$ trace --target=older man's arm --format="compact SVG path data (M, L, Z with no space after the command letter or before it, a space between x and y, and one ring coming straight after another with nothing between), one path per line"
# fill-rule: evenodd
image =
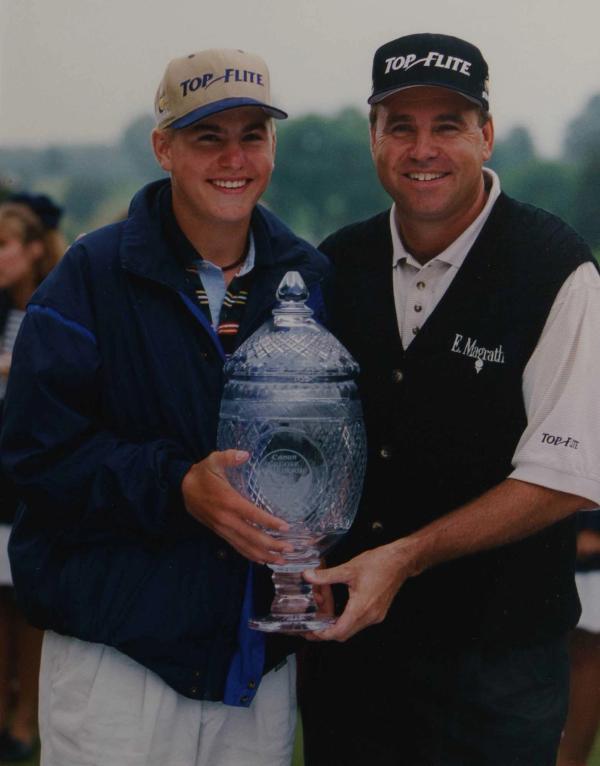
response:
M396 594L406 580L436 565L519 540L569 516L577 510L596 507L596 503L584 498L515 479L507 479L476 499L408 536L366 552L335 568L305 572L304 577L308 582L322 586L340 583L348 585L349 597L345 610L333 627L316 633L312 637L327 640L344 641L370 625L382 622Z

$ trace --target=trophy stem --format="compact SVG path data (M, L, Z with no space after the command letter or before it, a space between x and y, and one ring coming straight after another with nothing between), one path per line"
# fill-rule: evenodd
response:
M302 579L302 570L291 571L286 567L273 566L273 583L275 590L275 594L271 607L271 612L268 616L249 620L249 626L254 629L269 632L303 632L323 629L334 623L336 619L323 613L319 612L314 597L313 586ZM302 565L302 569L316 568L319 564L319 560Z

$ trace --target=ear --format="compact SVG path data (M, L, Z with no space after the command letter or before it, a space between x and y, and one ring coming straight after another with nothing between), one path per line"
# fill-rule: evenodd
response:
M274 118L269 118L265 124L267 129L267 134L270 141L271 146L270 146L272 157L271 162L272 166L271 170L274 170L275 166L275 160L277 144L277 137L276 122Z
M494 127L491 115L482 128L482 132L484 141L483 160L484 162L490 159L492 153L494 141Z
M375 156L375 147L377 128L377 119L373 124L371 124L369 128L370 138L370 147L371 155L374 160Z
M172 137L169 131L155 128L152 132L151 137L152 146L154 154L161 168L166 172L170 172L172 168L171 155L171 151Z

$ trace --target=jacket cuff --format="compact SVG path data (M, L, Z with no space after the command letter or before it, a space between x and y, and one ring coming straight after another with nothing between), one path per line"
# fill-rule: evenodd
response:
M167 468L167 481L170 488L181 498L181 485L184 477L193 465L193 462L187 459L181 459L179 458L171 460Z

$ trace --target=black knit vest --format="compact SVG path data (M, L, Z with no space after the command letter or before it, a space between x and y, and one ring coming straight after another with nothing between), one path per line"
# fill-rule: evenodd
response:
M515 201L502 194L453 282L407 350L403 349L397 328L392 285L392 248L388 212L335 233L321 247L337 264L333 316L334 331L361 365L360 387L368 433L369 462L363 500L353 530L332 553L332 563L340 562L364 549L392 541L451 511L505 479L511 473L511 457L526 425L521 376L536 345L556 295L569 274L593 256L583 241L567 226L549 213ZM580 611L574 583L574 522L568 519L525 540L439 566L407 582L397 596L384 625L401 637L426 641L464 642L472 639L495 643L527 643L560 633L574 625Z

